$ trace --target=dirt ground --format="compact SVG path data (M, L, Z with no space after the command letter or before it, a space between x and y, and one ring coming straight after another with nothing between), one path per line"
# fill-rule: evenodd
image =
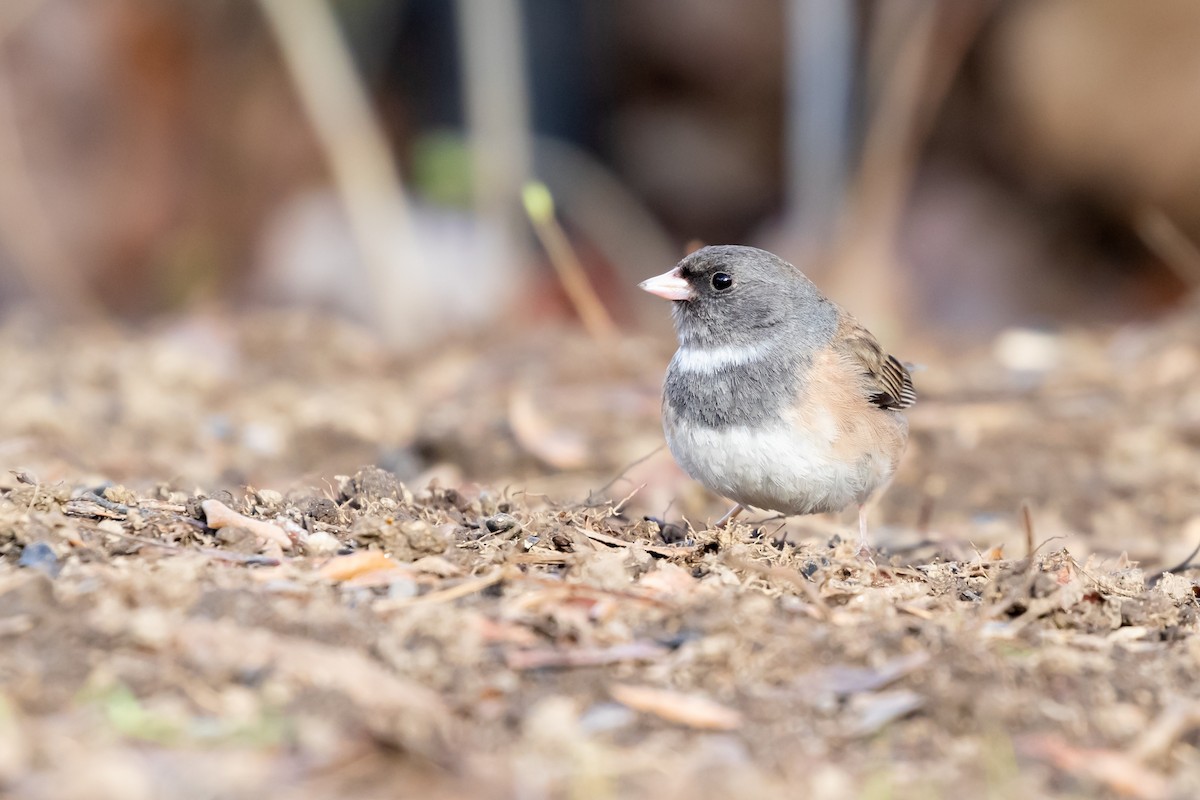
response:
M722 506L681 475L661 446L657 391L673 342L666 334L599 346L569 331L510 333L398 360L353 327L297 315L199 316L142 330L57 328L17 315L0 328L0 797L36 798L705 798L1200 797L1199 570L1169 572L1200 540L1200 310L1188 309L1149 325L1051 336L1012 331L985 351L949 354L921 347L912 442L899 478L873 513L876 562L856 559L850 517L773 520L761 515L722 533L709 528Z

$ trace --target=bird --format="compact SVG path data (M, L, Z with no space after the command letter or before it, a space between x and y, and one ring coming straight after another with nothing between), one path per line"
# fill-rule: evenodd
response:
M676 462L694 480L736 504L716 525L724 527L749 506L790 516L839 511L857 505L861 554L870 556L866 503L891 481L907 445L908 423L903 413L918 399L908 367L886 351L862 324L823 294L799 269L770 252L745 245L706 246L686 256L672 270L639 283L641 289L670 301L679 345L666 370L661 417L668 447Z

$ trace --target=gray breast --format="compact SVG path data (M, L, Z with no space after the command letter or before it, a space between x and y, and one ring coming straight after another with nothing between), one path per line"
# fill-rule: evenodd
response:
M696 424L715 429L722 429L734 426L748 426L774 421L793 402L800 387L797 380L800 357L785 357L780 353L773 353L765 358L747 363L723 365L711 371L683 370L673 361L667 372L664 390L664 402L681 422Z

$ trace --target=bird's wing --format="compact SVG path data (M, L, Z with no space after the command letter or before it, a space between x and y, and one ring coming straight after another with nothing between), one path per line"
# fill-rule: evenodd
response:
M917 397L910 374L903 364L883 350L872 334L855 321L848 318L845 323L844 341L855 367L861 369L869 402L882 409L899 410L908 408L916 402Z

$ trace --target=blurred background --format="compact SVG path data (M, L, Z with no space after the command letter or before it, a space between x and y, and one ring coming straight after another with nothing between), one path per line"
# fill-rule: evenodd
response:
M1172 348L1191 333L1128 334L1112 350L1076 333L1165 320L1200 280L1200 6L1190 0L1010 0L1006 2L782 0L4 0L0 23L0 459L49 479L158 481L186 487L313 484L373 462L414 483L509 480L581 498L660 445L658 386L674 343L665 304L635 289L641 279L664 271L697 243L747 243L773 250L799 265L901 357L922 363L911 453L887 515L920 528L955 503L965 517L1012 513L1023 497L1055 506L1072 529L1125 531L1128 519L1180 522L1200 514L1200 501L1158 490L1191 471L1200 404L1189 400L1200 350ZM647 484L638 503L704 515L718 507L659 454L608 493ZM529 180L544 182L555 204L532 224L521 199ZM1092 500L1115 481L1125 488L1129 514L1098 513ZM1132 436L1128 409L1171 420L1153 436Z
M1200 797L1196 568L1188 572L1200 534L1200 148L1200 1L1191 0L0 0L0 796L42 800L321 797L529 798L886 797ZM908 450L891 486L868 510L878 561L850 560L857 511L786 519L748 512L730 531L706 531L729 507L682 473L665 450L660 417L662 376L676 345L667 304L636 289L700 243L756 244L793 261L915 369ZM273 525L221 528L206 498Z
M0 15L0 306L36 303L52 314L142 319L207 303L283 303L331 310L374 327L401 349L481 329L521 308L537 319L571 314L520 209L520 187L531 177L547 182L574 245L613 315L628 324L664 317L632 287L679 258L689 242L757 244L802 264L846 305L878 324L981 339L1006 326L1106 321L1154 312L1176 302L1199 277L1200 187L1200 8L1186 0L1135 6L1116 0L978 2L798 0L612 0L260 0L8 0Z

